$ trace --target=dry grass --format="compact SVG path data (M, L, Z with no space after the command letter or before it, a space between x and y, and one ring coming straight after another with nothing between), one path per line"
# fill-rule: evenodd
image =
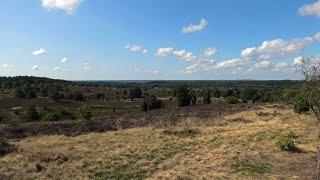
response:
M151 127L130 129L115 132L95 133L73 137L59 136L50 136L32 137L21 140L12 141L19 149L15 152L0 158L0 178L29 179L37 178L44 179L165 179L265 179L314 179L316 163L315 157L317 125L311 116L294 114L291 109L285 108L280 109L276 106L265 106L257 112L253 110L245 111L222 117L218 122L206 124L198 124L191 118L183 123L169 129L160 129ZM295 153L280 151L275 144L275 137L291 132L297 135L295 142L300 151Z

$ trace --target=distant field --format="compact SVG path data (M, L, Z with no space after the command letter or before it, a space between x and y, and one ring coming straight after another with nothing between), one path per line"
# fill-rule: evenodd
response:
M262 105L253 109L243 109L239 112L235 112L218 116L208 116L206 121L202 121L200 117L190 115L173 126L167 127L153 126L141 127L102 133L91 133L72 137L60 135L29 137L9 141L17 147L17 151L0 158L0 173L2 178L25 179L32 179L36 178L43 179L49 178L58 179L142 179L146 178L153 179L267 179L314 179L316 164L316 145L317 123L311 116L295 114L288 106L274 105ZM275 144L276 137L292 131L295 135L295 141L298 151L294 152L281 151Z

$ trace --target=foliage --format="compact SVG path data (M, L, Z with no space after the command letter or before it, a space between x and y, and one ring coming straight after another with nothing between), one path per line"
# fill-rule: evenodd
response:
M206 104L211 104L211 93L210 89L206 89L203 93L203 103Z
M90 120L92 115L89 107L85 105L86 106L79 107L78 110L78 118L81 120Z
M175 90L176 92L176 97L178 104L179 107L189 106L190 105L191 97L192 99L191 91L188 86L187 84L178 84Z
M142 92L141 88L137 87L135 88L131 88L129 91L129 97L132 101L133 100L136 98L141 98L142 96Z
M226 103L231 104L237 104L239 102L238 99L232 96L229 96L225 98Z
M277 137L276 142L277 146L282 150L287 151L291 151L296 150L295 144L294 141L294 136L291 134L287 134L289 135L284 135Z
M29 106L26 111L26 115L27 121L35 121L39 120L40 117L36 108L34 107L36 106Z
M43 121L57 121L59 118L59 116L55 113L47 113L40 119Z
M302 96L299 96L294 103L294 112L298 113L302 113L307 112L310 110L310 106L308 101L307 100L307 99Z
M153 95L145 94L144 96L144 100L142 105L141 106L142 110L144 111L148 111L154 109L164 108L164 103L160 100L159 100Z

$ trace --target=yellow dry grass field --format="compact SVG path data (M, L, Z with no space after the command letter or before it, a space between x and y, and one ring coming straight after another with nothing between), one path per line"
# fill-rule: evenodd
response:
M0 178L19 179L146 179L314 179L316 165L317 123L311 115L297 115L289 107L281 105L264 105L258 110L250 110L228 115L217 119L212 119L212 123L206 124L197 124L197 119L190 118L182 124L166 129L151 127L130 129L113 132L87 134L73 137L61 136L51 136L31 137L21 140L9 141L17 146L18 150L0 158ZM294 140L298 151L293 152L281 151L276 144L276 137L293 132L295 136Z

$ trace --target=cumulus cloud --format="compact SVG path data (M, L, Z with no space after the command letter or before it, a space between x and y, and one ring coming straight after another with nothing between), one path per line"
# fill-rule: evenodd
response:
M313 38L316 40L320 40L320 32L319 32L315 34Z
M61 64L65 64L68 63L69 59L65 57L66 58L62 58L60 61Z
M185 26L182 28L182 32L186 34L189 33L191 33L199 31L203 31L208 23L205 19L201 19L199 24L191 24L187 26Z
M141 52L144 54L146 54L148 52L147 49L145 49Z
M159 48L156 53L155 55L158 56L167 56L172 55L173 51L173 48Z
M233 68L244 65L245 63L245 61L241 59L230 59L232 60L228 60L217 63L214 67L214 68L219 69L224 69Z
M87 72L91 71L91 67L89 63L85 63L82 65L84 65L83 69L86 73Z
M267 60L264 60L255 64L255 67L262 70L267 70L269 67L271 63L271 62Z
M264 41L260 46L256 47L247 48L242 51L241 52L241 57L245 59L255 59L260 60L269 59L273 57L282 57L300 52L313 43L315 39L315 37L307 37L303 38L297 38L290 41L286 41L282 39L276 39L268 41Z
M288 64L285 62L280 62L276 64L275 64L273 68L273 71L280 71L288 67Z
M206 49L205 49L204 53L204 57L208 58L212 58L217 52L218 51L214 48L208 48Z
M7 64L3 64L2 67L5 68L13 68L14 66L15 65Z
M299 56L295 58L294 59L292 63L292 66L301 65L303 63L304 57L300 56Z
M188 62L191 61L193 61L197 59L199 57L195 56L192 52L189 52L183 49L179 50L175 50L172 48L169 47L165 48L159 48L155 54L156 56L163 57L168 56L177 57L182 59Z
M149 51L147 49L143 49L141 46L134 44L132 45L128 44L123 47L126 49L128 49L132 52L140 53L140 52L144 54L145 54Z
M306 4L300 7L298 11L300 15L304 16L313 15L320 17L320 0L317 0L317 1L311 4Z
M33 65L31 69L37 71L35 70L39 70L39 66L37 65Z
M68 14L72 14L75 10L83 1L84 0L41 0L42 2L42 6L45 8L50 9L48 10L55 9L62 10L66 12Z
M38 49L40 50L36 50L32 52L32 55L37 56L39 56L49 53L43 48Z

